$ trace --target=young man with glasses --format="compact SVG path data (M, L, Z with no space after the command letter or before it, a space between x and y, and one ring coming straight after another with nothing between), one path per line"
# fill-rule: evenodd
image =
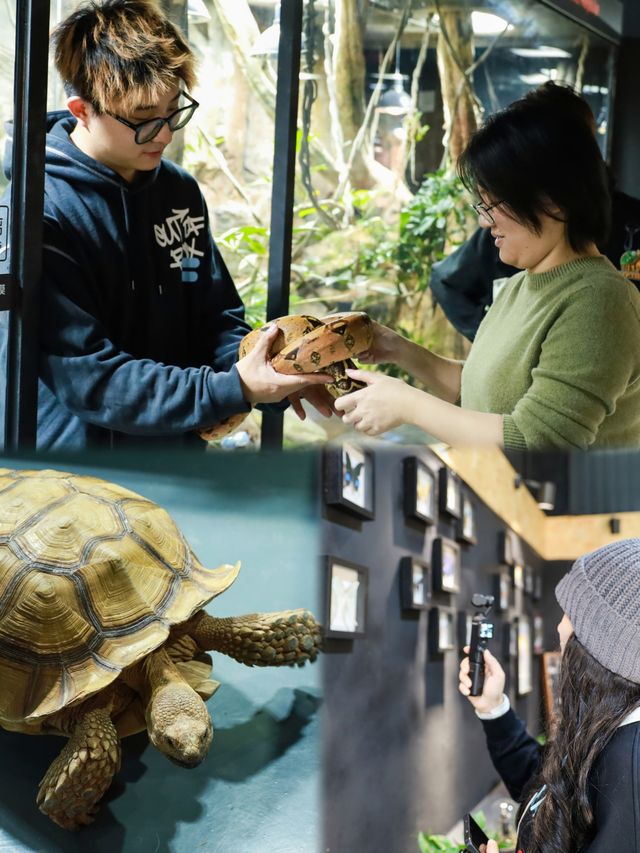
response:
M196 432L259 403L275 403L319 378L281 377L268 364L268 350L276 329L269 331L250 355L236 363L238 343L247 331L243 305L210 234L207 207L196 181L178 166L162 158L174 132L189 122L198 105L189 93L195 82L194 57L184 37L151 0L107 0L83 4L57 27L53 35L56 67L64 83L68 109L47 116L43 275L41 286L41 359L37 442L40 449L75 448L163 443L206 446Z

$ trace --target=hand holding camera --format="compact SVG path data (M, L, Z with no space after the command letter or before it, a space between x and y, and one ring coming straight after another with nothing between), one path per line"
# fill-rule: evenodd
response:
M493 603L493 596L473 595L472 602L480 611L474 618L472 626L471 647L466 646L464 650L470 656L463 659L460 665L459 684L459 691L467 697L476 710L481 713L489 713L502 703L506 677L504 671L497 660L487 648L488 641L493 635L493 626L486 617Z

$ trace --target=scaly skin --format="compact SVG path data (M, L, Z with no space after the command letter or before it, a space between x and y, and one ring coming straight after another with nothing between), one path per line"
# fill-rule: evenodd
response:
M99 802L111 784L113 776L120 766L120 743L108 709L95 708L83 715L75 725L68 741L58 756L51 764L40 784L37 799L40 810L63 828L73 830L92 823L96 816Z
M345 312L332 315L320 320L308 315L289 315L270 321L277 325L280 331L271 347L270 360L275 370L285 374L311 373L323 370L335 376L335 382L326 385L334 399L363 387L363 384L346 376L345 367L356 367L348 358L370 348L372 337L372 322L366 314L359 312ZM234 431L242 424L248 413L241 413L230 417L211 427L198 430L200 437L207 441L218 440ZM252 350L266 326L248 333L240 342L239 357L243 357Z
M304 610L293 610L273 613L253 614L236 617L216 618L201 610L184 626L187 634L195 640L202 651L219 651L246 665L255 666L303 665L307 661L316 660L321 641L320 627L311 613Z

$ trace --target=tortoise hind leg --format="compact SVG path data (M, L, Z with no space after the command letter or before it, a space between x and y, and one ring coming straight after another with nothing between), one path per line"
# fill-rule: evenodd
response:
M246 665L269 666L300 664L315 660L319 650L321 639L320 627L311 613L304 610L292 610L282 612L246 615L236 617L216 618L200 610L188 626L188 633L202 650L220 651Z
M120 766L120 741L110 715L105 709L93 709L82 716L76 724L66 745L50 766L40 784L37 801L40 810L64 829L77 829L92 822L96 817L99 802L111 784L113 776Z

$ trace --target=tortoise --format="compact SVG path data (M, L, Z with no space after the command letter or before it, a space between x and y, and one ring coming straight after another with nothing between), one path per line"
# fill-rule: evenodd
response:
M321 634L314 617L305 609L216 619L203 610L205 604L228 588L238 575L240 564L207 569L198 560L168 513L156 504L127 489L97 478L55 471L20 471L0 469L0 726L15 732L65 735L69 740L42 778L37 797L38 808L63 828L77 829L94 821L100 801L120 766L120 737L147 729L151 742L172 761L184 767L195 767L205 758L212 739L212 723L203 701L220 685L209 679L212 661L205 651L218 650L249 666L301 665L316 658Z
M271 364L278 373L297 375L322 371L333 376L333 381L326 386L331 395L335 398L363 388L364 384L348 377L344 369L356 367L350 359L368 350L372 342L373 326L368 314L361 312L342 312L318 319L310 315L290 315L278 318L266 325L247 334L240 343L239 357L243 358L254 348L261 333L275 323L280 330L271 347ZM248 414L241 413L229 417L211 427L198 430L199 436L208 441L221 439L239 427Z

